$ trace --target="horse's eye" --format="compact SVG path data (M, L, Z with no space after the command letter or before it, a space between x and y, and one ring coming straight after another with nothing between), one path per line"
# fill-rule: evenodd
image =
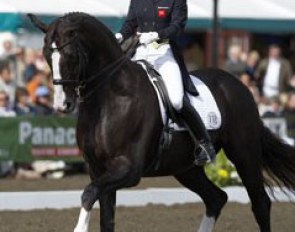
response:
M54 41L57 47L58 46L60 45L60 41L61 41L59 37L56 37Z
M53 50L54 49L50 46L47 46L45 50L46 51L52 52Z

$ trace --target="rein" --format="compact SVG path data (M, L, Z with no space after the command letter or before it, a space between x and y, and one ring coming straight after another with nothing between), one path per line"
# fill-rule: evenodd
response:
M87 79L84 81L80 82L80 83L76 88L75 86L75 91L78 97L78 99L80 103L85 101L87 99L93 94L94 94L97 89L98 89L110 79L122 66L127 60L127 59L124 54L123 56L118 59L114 62L104 68L103 70ZM107 76L104 78L95 85L94 86L92 90L86 94L85 95L81 94L82 92L87 86L90 83L94 81L105 74Z

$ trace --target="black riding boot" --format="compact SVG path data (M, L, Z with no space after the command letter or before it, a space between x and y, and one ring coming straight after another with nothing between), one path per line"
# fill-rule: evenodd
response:
M213 145L211 141L211 139L198 113L192 106L187 98L185 96L184 100L183 107L179 113L191 135L195 143L196 147L198 146L202 150L195 149L194 153L195 155L195 164L199 166L205 165L205 164L214 160L216 155L216 152Z

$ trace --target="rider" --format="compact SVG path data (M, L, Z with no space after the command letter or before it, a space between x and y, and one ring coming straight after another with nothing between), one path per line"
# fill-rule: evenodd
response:
M195 151L195 165L202 165L213 160L216 154L209 135L198 113L191 105L187 97L184 97L184 89L194 95L198 95L197 91L192 84L188 72L185 67L183 59L175 42L175 37L182 33L185 27L187 19L187 5L186 0L131 0L127 17L120 32L115 35L119 43L127 39L137 33L139 36L139 42L141 45L137 49L133 59L135 60L144 59L151 63L154 67L161 75L166 86L170 100L174 108L180 115L188 129L196 145L201 148L201 152Z

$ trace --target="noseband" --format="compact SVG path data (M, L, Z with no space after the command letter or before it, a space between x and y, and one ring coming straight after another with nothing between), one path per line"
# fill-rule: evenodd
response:
M70 86L74 87L76 93L78 98L79 102L81 102L85 101L85 99L89 98L93 93L113 76L122 66L127 60L126 56L124 55L123 55L115 61L110 64L106 66L100 71L96 74L93 75L89 78L81 80L80 79L58 80L53 80L53 84L55 85ZM60 52L61 51L67 46L69 45L76 40L76 36L72 38L72 39L58 47L51 48L53 52L56 51ZM87 86L91 86L92 83L92 90L86 94L82 94ZM101 76L105 76L105 78L104 78L99 81L97 81Z

